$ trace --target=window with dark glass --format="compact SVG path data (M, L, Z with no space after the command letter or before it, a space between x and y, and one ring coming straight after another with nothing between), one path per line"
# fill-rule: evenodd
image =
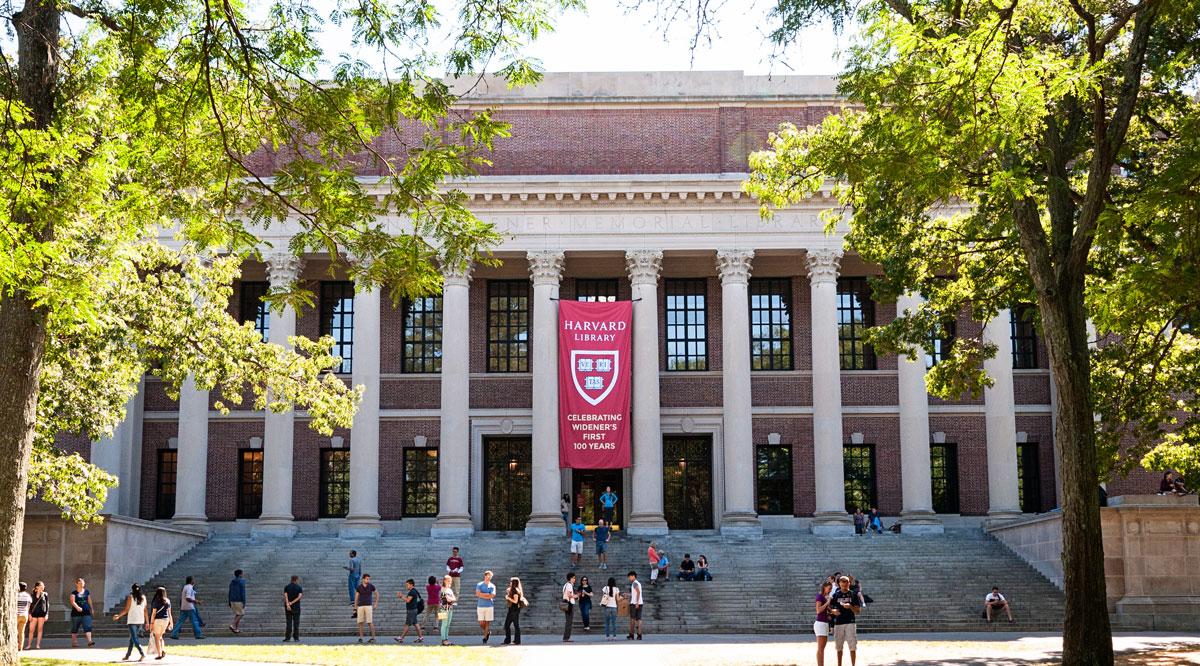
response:
M240 286L239 313L239 323L252 322L255 328L260 334L263 340L267 340L269 334L270 316L269 305L263 300L269 291L269 282L242 282Z
M876 370L876 358L873 349L864 342L864 332L875 324L874 304L870 297L870 292L867 279L863 277L848 277L837 279L837 303L839 332L840 368L847 370Z
M576 300L582 302L616 302L618 295L618 279L576 279Z
M876 476L876 466L874 445L868 444L857 445L849 444L844 446L844 469L845 503L848 513L860 508L865 514L873 507L877 507Z
M334 342L332 354L341 358L343 363L334 371L340 373L352 373L353 330L354 316L354 284L345 280L336 282L322 282L319 307L320 313L320 335L333 337Z
M488 282L488 297L487 372L529 372L530 341L529 336L529 282L525 280L493 280Z
M517 531L524 530L532 509L532 445L530 437L486 437L483 441L483 508L484 516L483 523L485 531Z
M937 513L956 514L960 512L959 503L958 468L957 444L951 443L931 444L930 448L931 464L931 483L933 510Z
M1011 333L1013 369L1030 369L1038 367L1037 344L1037 335L1034 320L1034 310L1032 306L1022 305L1011 308Z
M933 352L925 355L927 368L931 368L938 363L947 359L956 338L956 320L947 316L941 323L940 329L931 336L930 342Z
M436 516L438 512L438 481L439 477L438 460L438 448L405 448L403 451L404 489L402 513L404 517L429 517Z
M757 512L761 515L794 515L793 496L792 455L791 446L765 445L757 445L756 450Z
M262 511L263 479L263 449L240 449L239 454L238 477L237 512L237 518L258 518Z
M159 449L157 458L155 519L169 519L173 517L175 512L176 488L178 455L178 451L173 449Z
M713 479L712 458L712 440L710 436L670 436L663 437L663 492L664 514L669 530L696 530L713 528L712 496Z
M666 302L666 335L667 371L686 371L707 370L706 279L668 279L663 282Z
M1036 513L1041 511L1041 495L1039 449L1038 444L1033 442L1017 443L1018 483L1018 496L1021 511L1027 513Z
M442 297L438 295L411 299L406 298L402 302L402 309L404 316L404 339L402 347L402 373L440 373L442 346Z
M350 450L346 448L322 448L320 452L319 493L319 518L341 518L348 515L350 483Z
M749 281L751 360L753 370L789 370L793 369L791 323L791 286L789 278L754 278Z

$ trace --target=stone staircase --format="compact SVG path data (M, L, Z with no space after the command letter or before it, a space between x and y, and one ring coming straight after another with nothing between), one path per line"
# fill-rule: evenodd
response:
M674 569L685 552L708 557L714 582L673 582L650 587L645 554L648 539L621 535L610 544L608 571L599 571L590 541L577 575L587 575L595 592L591 632L603 632L599 603L600 589L611 575L626 592L628 570L637 570L645 588L645 628L648 633L810 633L816 582L833 571L853 573L874 601L859 617L862 632L978 631L990 628L980 617L983 597L994 583L1012 600L1018 623L995 622L995 630L1060 631L1063 597L1055 586L992 538L975 531L952 531L940 536L882 535L825 539L802 533L770 532L760 541L731 540L709 532L679 532L657 540L670 554ZM283 633L282 589L292 574L301 575L304 589L302 635L351 635L354 631L343 566L350 548L364 554L364 570L383 595L374 619L382 637L394 636L403 625L404 609L395 596L406 578L415 578L422 593L428 575L442 576L451 545L460 547L466 563L462 603L453 621L452 635L478 637L472 588L484 569L494 570L500 591L514 572L522 578L531 607L523 613L522 626L527 633L558 633L563 625L556 603L565 573L570 570L566 538L528 538L518 533L484 533L453 541L418 537L388 537L360 542L319 536L264 541L235 537L213 537L155 576L148 586L166 586L176 607L184 577L195 575L208 634L227 635L230 615L224 600L233 569L246 571L249 601L242 629L246 635L276 636ZM119 633L122 628L108 619L97 619L97 634ZM495 612L499 630L504 614L502 601Z

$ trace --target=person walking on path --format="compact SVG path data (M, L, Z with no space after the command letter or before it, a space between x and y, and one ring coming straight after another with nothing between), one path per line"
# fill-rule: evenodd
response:
M577 516L571 526L570 549L571 561L573 566L578 567L580 563L583 551L586 531L586 525L582 523L582 518Z
M603 519L607 525L611 526L614 520L615 508L619 500L618 495L612 490L611 486L606 486L605 491L599 498L602 506L603 514Z
M529 604L524 596L521 582L518 577L512 577L505 595L507 610L504 623L505 637L503 644L507 645L512 644L521 645L520 614L521 610ZM515 641L513 639L515 630Z
M93 647L94 643L92 635L93 622L92 609L90 601L90 592L86 587L84 579L78 577L75 582L75 590L69 595L71 626L71 648L78 647L77 636L80 631L84 632L88 647Z
M283 598L285 609L285 636L283 642L300 641L299 628L301 613L301 602L303 595L303 589L298 575L292 575L289 584L283 589Z
M461 576L464 570L465 565L463 560L460 556L460 549L457 547L452 547L452 553L446 563L446 572L450 577L454 594L456 601L461 595Z
M411 627L416 630L417 637L415 642L423 644L423 634L419 620L419 614L424 608L424 602L416 588L414 580L410 578L405 581L405 590L397 593L398 598L403 599L405 606L405 623L402 633L394 639L398 643L403 643Z
M636 632L636 636L637 640L642 640L643 634L642 614L644 602L642 584L637 579L637 575L635 571L629 571L628 578L630 587L629 598L629 633L626 640L633 640Z
M376 632L373 622L373 612L378 603L378 597L376 593L376 588L371 582L370 574L364 574L356 591L354 603L356 612L356 620L358 635L358 642L363 644L364 632L364 624L368 625L370 632L368 643L376 643Z
M816 617L813 626L817 647L816 662L817 666L824 666L824 660L825 650L830 632L830 622L829 607L832 601L832 585L827 581L823 581L815 598L814 608Z
M829 613L833 616L835 647L837 655L838 666L842 665L843 647L849 648L851 666L856 663L856 651L857 645L855 616L861 609L858 595L850 589L850 577L843 575L838 580L838 590L834 591L831 600Z
M659 572L659 566L660 556L657 549L657 542L651 542L647 552L650 570L650 585L655 587Z
M175 624L174 629L169 637L174 640L179 639L179 632L185 619L190 621L193 631L194 638L198 640L204 639L196 607L200 605L195 590L193 576L187 576L182 590L179 622Z
M438 615L440 607L440 598L441 586L438 582L436 577L431 575L427 580L425 600L427 600L425 613L431 626L431 631L438 631Z
M607 570L607 550L612 534L610 525L605 519L601 519L596 527L593 531L593 535L596 545L596 551L600 569Z
M233 619L228 628L235 634L240 633L240 624L245 614L246 594L246 582L243 576L243 571L239 569L234 571L233 578L229 584L228 597L227 599L229 607L233 614Z
M606 585L602 589L601 603L604 625L604 633L606 641L612 641L617 639L617 630L616 626L617 620L618 600L620 593L613 577L609 577Z
M27 628L27 635L24 649L29 649L31 644L37 649L41 648L41 641L44 627L49 611L49 596L45 591L45 584L39 580L34 586L31 604L29 608L29 622Z
M584 631L590 631L590 616L593 603L593 590L587 577L584 575L581 579L579 589L579 608Z
M484 572L482 581L476 585L475 594L477 601L477 620L482 632L482 642L487 643L490 637L490 625L494 620L494 601L497 591L496 587L491 581L494 573L489 570Z
M362 559L358 554L356 550L350 550L348 562L343 568L348 571L348 593L351 606L354 606L355 593L361 581L362 575Z
M156 587L154 598L150 605L151 623L150 632L151 636L150 643L151 651L156 653L156 660L161 660L166 656L164 639L166 632L171 630L174 624L174 620L168 593L165 587Z
M29 594L26 582L19 582L18 588L19 590L16 598L17 614L17 651L22 650L25 642L26 628L29 618L29 610L33 600L31 595Z
M138 631L147 626L147 602L139 584L132 584L130 593L127 597L125 606L120 613L114 614L113 621L119 621L122 616L127 616L126 624L129 634L129 640L127 651L122 660L126 662L130 659L133 649L137 649L139 656L138 662L144 660L145 654L138 640Z
M455 607L457 603L457 596L454 591L452 577L448 574L444 577L440 591L440 610L438 614L438 618L441 623L440 629L441 645L446 646L452 645L449 639L449 633ZM458 548L454 548L456 553Z
M575 590L574 586L576 578L575 573L569 573L562 588L560 609L564 612L565 622L563 637L563 642L573 642L571 638L572 633L574 612L579 595Z

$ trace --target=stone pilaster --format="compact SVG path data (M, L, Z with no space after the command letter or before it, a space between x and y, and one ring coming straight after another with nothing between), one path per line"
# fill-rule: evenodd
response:
M1016 432L1011 345L1011 311L1005 308L984 326L984 341L997 347L996 356L984 362L984 370L994 383L984 391L989 502L988 516L991 523L1004 522L1020 515L1017 476Z
M903 355L899 356L897 368L900 428L902 493L903 503L901 514L904 533L913 534L943 533L944 527L933 511L932 500L928 395L925 381L926 365L924 353L917 348L915 361ZM924 300L917 294L907 293L897 298L897 308L900 314L915 314Z
M352 384L364 388L363 398L353 419L350 444L350 491L348 515L340 531L342 538L370 538L380 536L382 531L378 509L379 486L380 346L380 313L381 302L379 286L369 288L357 287L354 298Z
M559 250L532 251L527 254L533 286L533 322L531 359L533 380L532 413L532 511L525 530L527 535L557 535L562 533L563 527L559 506L561 479L559 464L558 377L558 319L557 306L565 252Z
M720 528L723 534L762 538L762 527L757 515L755 497L755 474L752 415L748 284L754 252L750 250L718 250L716 261L722 285L722 340L723 436L725 505Z
M637 535L660 535L668 532L663 510L663 487L662 437L660 415L658 294L657 289L663 254L657 250L632 250L626 252L626 262L632 288L633 308L633 348L632 389L633 441L632 500L628 532Z
M209 391L198 389L190 375L184 382L180 391L178 429L178 453L175 512L173 520L175 524L207 531L206 498L208 443Z
M470 332L469 311L469 292L471 265L443 267L442 324L442 345L440 397L439 490L439 513L431 529L433 537L454 537L472 534L474 529L470 514L470 488L469 357Z

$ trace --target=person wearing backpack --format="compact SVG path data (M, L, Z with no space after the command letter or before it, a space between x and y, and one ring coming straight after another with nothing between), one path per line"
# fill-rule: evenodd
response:
M618 601L620 594L619 589L616 585L614 577L610 577L605 585L602 589L601 604L603 615L605 637L607 641L613 641L617 640L617 623Z
M405 590L397 593L397 597L404 601L406 613L404 627L401 635L395 637L396 643L403 643L410 629L415 628L417 636L416 643L423 643L423 632L419 620L420 615L425 609L425 603L415 586L415 582L412 578L405 580Z
M511 644L516 645L521 645L521 633L519 620L521 609L528 607L528 600L524 597L520 578L512 577L506 593L507 611L504 623L505 637L503 644L507 645ZM512 639L515 632L515 640Z

